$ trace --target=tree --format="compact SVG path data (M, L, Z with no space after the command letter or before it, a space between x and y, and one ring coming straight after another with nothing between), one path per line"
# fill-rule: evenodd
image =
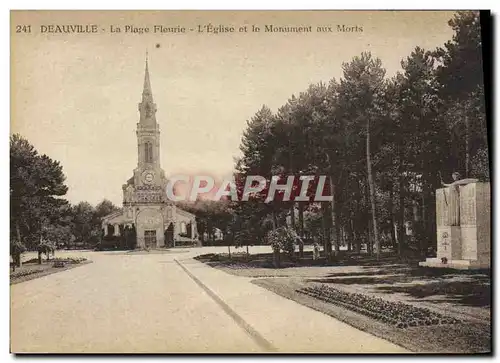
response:
M271 230L267 233L266 239L268 244L272 247L273 253L273 263L275 268L280 268L280 252L283 251L287 253L290 257L294 251L294 238L293 229L286 227L282 226L275 229Z
M372 253L374 245L379 258L381 252L380 231L391 238L393 247L397 243L401 257L407 245L404 227L405 221L419 219L419 250L423 253L431 241L435 241L434 190L440 186L437 175L462 168L469 175L485 180L489 178L488 142L485 121L479 14L472 12L459 12L449 23L455 32L452 40L436 51L430 52L417 46L401 63L402 71L388 81L380 60L365 52L343 65L343 76L339 83L333 79L328 83L313 84L297 96L292 95L276 114L264 105L249 121L241 142L242 157L236 161L236 170L241 179L248 175L263 175L269 183L272 175L277 175L282 182L287 175L328 175L327 187L334 197L332 203L286 202L277 197L272 203L264 204L265 190L244 205L233 204L237 222L233 227L245 229L237 234L239 239L259 238L259 228L276 230L284 226L284 216L290 215L290 227L295 227L295 209L298 205L300 236L307 234L322 237L327 258L331 256L332 243L337 255L340 243L346 241L349 249L361 250L362 241L366 241L368 253ZM281 237L277 232L270 237ZM395 224L399 227L396 237Z
M16 267L21 267L22 264L21 259L22 253L26 251L26 247L18 240L11 240L10 247L10 255L12 256L13 262L12 266L13 270L14 272Z
M95 215L95 209L90 203L86 202L81 202L76 205L72 207L72 212L73 216L72 225L73 233L75 236L77 242L84 243L89 243L97 230L100 232L100 223L96 220Z
M121 209L115 205L110 201L106 199L104 199L95 207L94 212L94 214L97 219L100 219L110 214L119 210Z
M453 142L448 157L453 164L453 170L459 170L467 177L473 176L485 180L489 180L489 168L487 131L485 114L481 27L479 12L471 11L460 11L448 22L454 31L453 38L445 44L443 48L438 48L433 54L437 63L436 76L440 86L440 97L444 103L440 111L443 116L443 121L448 125L450 136ZM473 160L481 165L474 164Z
M423 256L428 247L429 241L434 238L434 223L428 223L434 219L435 203L432 193L439 185L438 177L439 171L446 162L446 144L440 140L448 134L446 128L439 118L439 109L442 103L439 97L439 86L435 73L434 60L432 53L417 47L406 59L401 62L403 70L400 82L400 116L404 121L403 132L397 136L403 138L398 143L402 147L406 163L406 169L403 174L408 183L407 188L414 188L405 194L411 197L411 203L419 205L422 212L422 217L415 228L421 232L416 235L419 241L419 250Z
M439 83L442 85L442 99L459 99L463 100L468 98L470 93L475 91L478 86L483 87L483 77L482 44L480 14L476 11L458 11L448 23L454 32L452 39L444 44L444 48L438 48L434 54L440 64L437 68L437 75Z
M385 71L379 58L374 59L369 52L363 52L360 57L354 57L350 63L343 63L343 78L341 81L339 93L341 95L341 101L350 112L353 117L354 122L362 122L365 126L365 130L364 134L366 143L365 149L366 157L367 181L369 186L369 191L372 216L372 222L374 242L376 247L377 259L380 255L380 244L378 231L377 210L376 206L374 178L372 170L371 149L372 128L376 127L377 118L380 114L380 104L384 91L385 83L384 81Z
M44 223L52 223L59 218L61 209L68 202L60 197L66 194L68 186L64 185L65 178L60 163L51 159L46 155L40 155L28 141L18 134L10 136L10 190L11 210L11 240L15 240L19 243L24 244L29 248L34 248L39 244Z
M202 200L198 200L194 202L179 202L177 206L191 213L195 214L196 217L197 229L200 234L202 244L204 241L204 237L205 231L209 236L209 240L211 239L213 243L215 239L215 232L216 228L220 230L225 238L228 234L228 231L230 227L232 219L232 213L229 206L229 202L224 200L218 201Z

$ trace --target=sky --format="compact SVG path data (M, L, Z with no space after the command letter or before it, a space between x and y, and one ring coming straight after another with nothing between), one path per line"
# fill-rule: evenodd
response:
M153 96L158 108L157 117L161 134L161 162L167 176L176 174L209 175L219 179L229 176L232 172L243 132L249 119L265 104L275 111L291 97L307 89L309 84L342 77L341 64L368 50L381 59L389 77L401 69L400 62L417 46L430 50L442 45L452 37L452 31L447 23L454 13L447 11L280 11L274 12L238 11L15 11L11 13L11 133L18 133L29 140L39 152L59 161L63 167L69 189L66 198L71 202L87 201L94 205L106 198L118 205L122 204L122 185L130 178L137 163L136 125L139 120L138 104L141 98L147 49ZM41 32L41 25L97 25L98 33L65 34ZM264 31L264 27L271 24L275 26L311 26L311 33L272 33ZM197 29L209 24L216 26L235 27L235 33L199 33ZM154 25L166 27L185 26L186 33L153 33ZM362 28L362 32L337 32L337 25ZM125 26L150 29L149 33L126 32ZM31 32L15 33L18 24L31 25ZM333 32L317 33L316 26L332 28ZM110 26L122 29L121 33L110 33ZM252 24L261 27L261 32L251 32ZM239 32L239 28L245 26L248 32Z

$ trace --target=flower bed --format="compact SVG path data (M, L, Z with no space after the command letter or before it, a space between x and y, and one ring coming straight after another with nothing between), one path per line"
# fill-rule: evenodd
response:
M438 325L462 323L460 320L440 314L434 312L426 308L421 308L399 302L393 302L378 298L368 296L363 294L346 292L327 286L315 286L298 289L297 292L308 295L326 302L336 304L348 309L370 317L377 320L403 329L408 327Z
M25 269L13 272L10 273L10 280L15 279L26 276L38 273L43 270L42 269L34 268L30 269Z
M59 258L54 258L50 260L54 262L58 261L74 264L78 264L82 262L87 261L87 259L83 257L57 257Z

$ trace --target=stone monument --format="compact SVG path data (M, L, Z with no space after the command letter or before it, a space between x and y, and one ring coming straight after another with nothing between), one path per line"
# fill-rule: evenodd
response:
M436 193L437 252L437 258L427 258L425 262L420 262L419 266L438 267L444 267L464 269L490 268L490 247L491 243L490 224L490 184L480 182L476 179L460 179L459 173L453 173L454 181L450 184L443 184L444 188L438 189Z

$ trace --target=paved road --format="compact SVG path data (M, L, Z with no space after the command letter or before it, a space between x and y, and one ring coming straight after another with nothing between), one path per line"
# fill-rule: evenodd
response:
M85 253L94 263L11 286L11 351L16 352L93 352L97 353L114 352L154 353L185 352L378 352L405 352L402 348L353 328L332 318L274 294L251 283L250 279L229 275L192 260L192 256L201 252L200 248L160 254L133 254L97 252Z

